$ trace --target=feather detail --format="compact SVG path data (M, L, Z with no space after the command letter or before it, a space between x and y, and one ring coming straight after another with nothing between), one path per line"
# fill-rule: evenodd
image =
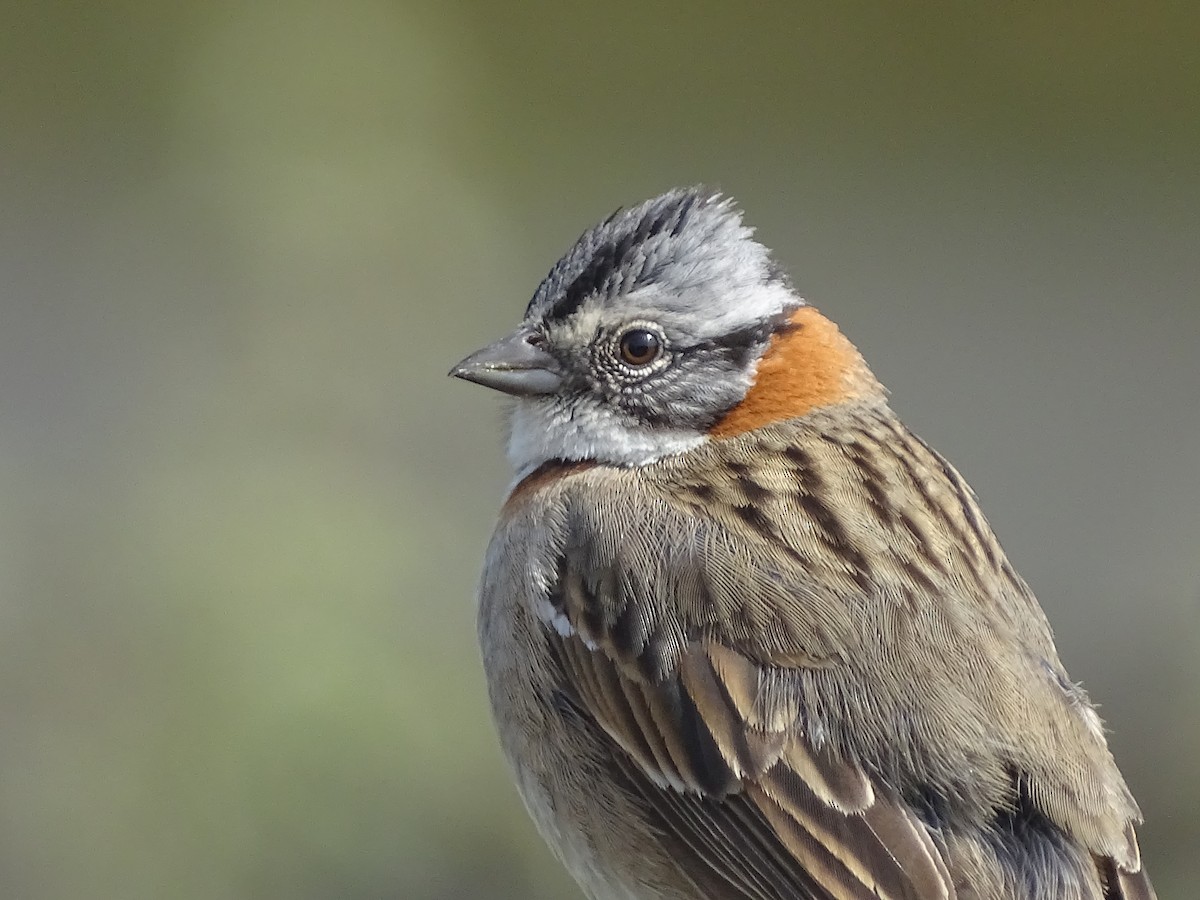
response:
M553 542L541 551L526 609L539 628L536 651L552 659L552 684L591 736L583 742L636 803L642 825L696 889L663 892L673 899L700 895L716 900L994 900L1153 900L1153 891L1139 864L1133 827L1141 819L1094 724L1087 698L1068 683L1035 600L1005 558L964 482L942 459L899 425L885 405L871 403L822 412L732 438L645 470L599 467L544 481L512 513L515 533L552 523ZM569 756L553 760L552 773L575 765Z

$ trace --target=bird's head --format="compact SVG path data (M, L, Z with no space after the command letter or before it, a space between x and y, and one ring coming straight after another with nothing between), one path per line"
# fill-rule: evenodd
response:
M713 192L693 188L673 191L613 215L584 234L542 281L515 332L462 360L450 374L515 396L508 455L520 475L554 458L634 467L825 406L865 399L883 399L883 391L856 350L833 323L803 301L731 201Z

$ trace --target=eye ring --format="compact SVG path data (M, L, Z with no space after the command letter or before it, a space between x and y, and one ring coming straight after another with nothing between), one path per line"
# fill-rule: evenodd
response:
M663 349L663 342L661 337L653 331L644 327L633 327L623 333L620 338L618 344L619 353L622 361L627 365L634 368L642 368L652 363L661 356Z

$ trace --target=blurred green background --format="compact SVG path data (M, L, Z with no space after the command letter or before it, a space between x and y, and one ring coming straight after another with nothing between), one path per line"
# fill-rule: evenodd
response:
M1163 898L1194 896L1200 876L1200 355L1200 6L1190 3L903 4L540 2L4 3L0 61L0 894L15 898L530 898L578 897L527 824L492 737L474 639L473 585L506 479L498 398L444 376L452 362L513 326L542 275L582 230L610 210L677 184L710 182L737 196L804 294L837 319L870 359L905 419L960 466L1057 628L1063 660L1102 704L1117 756L1147 816L1142 845Z

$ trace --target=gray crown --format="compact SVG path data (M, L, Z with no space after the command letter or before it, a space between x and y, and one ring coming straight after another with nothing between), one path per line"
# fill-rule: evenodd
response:
M645 287L662 286L659 296L667 312L695 312L710 300L728 299L769 283L787 287L787 277L772 259L767 248L753 239L753 229L743 224L741 211L730 199L704 187L678 188L631 208L619 210L583 234L541 283L526 311L526 318L557 322L570 317L587 299L598 298L601 302L615 300Z

